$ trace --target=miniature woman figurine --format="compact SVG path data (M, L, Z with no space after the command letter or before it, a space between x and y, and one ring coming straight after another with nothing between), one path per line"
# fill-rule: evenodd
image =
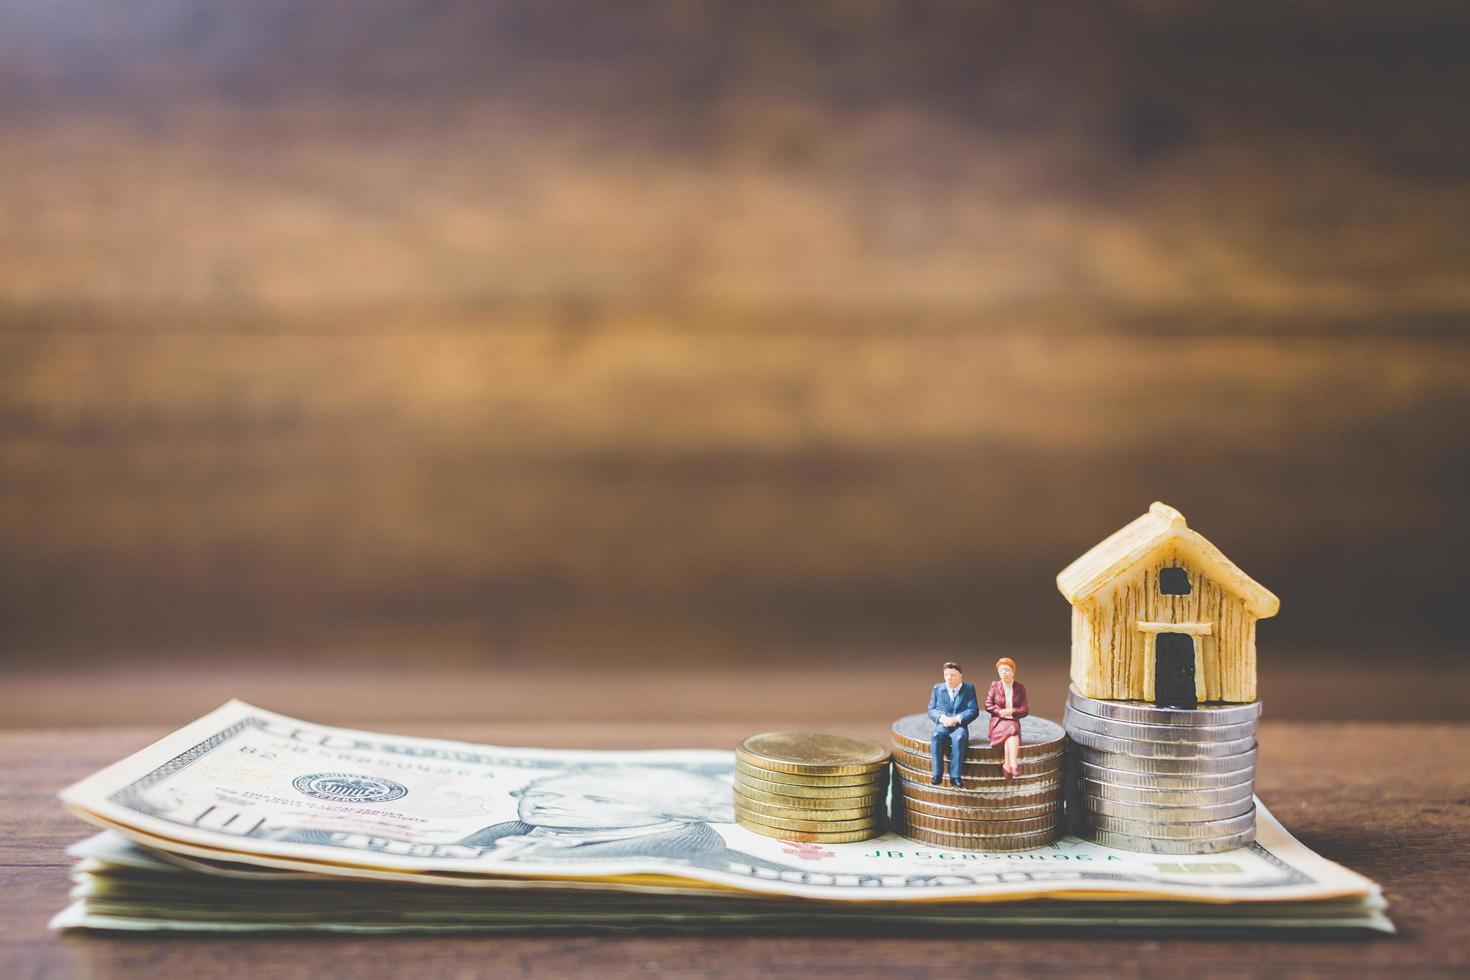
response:
M1029 706L1025 686L1014 680L1016 666L1011 658L1002 658L995 663L999 679L990 684L984 707L991 716L988 731L991 747L1004 746L1003 774L1007 780L1020 775L1018 759L1021 736L1020 719L1029 714Z

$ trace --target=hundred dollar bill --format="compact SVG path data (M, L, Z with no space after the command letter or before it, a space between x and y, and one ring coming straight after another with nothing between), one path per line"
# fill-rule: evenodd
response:
M789 843L753 834L733 822L733 752L683 750L623 752L511 748L381 734L313 724L232 701L153 745L61 792L73 813L172 861L192 862L199 872L268 876L285 872L491 889L618 890L623 893L719 895L745 899L782 897L828 903L997 901L1047 896L1206 903L1382 902L1375 883L1302 847L1260 806L1257 841L1235 851L1193 858L1116 851L1072 838L1020 853L959 852L918 844L891 833L862 843L816 845Z

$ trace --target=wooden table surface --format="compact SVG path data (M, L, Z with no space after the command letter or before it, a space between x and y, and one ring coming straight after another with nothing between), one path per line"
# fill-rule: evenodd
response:
M1213 973L1459 975L1470 969L1470 819L1470 724L1265 722L1257 793L1305 845L1383 884L1399 935L1323 939L1271 936L1220 940L1070 933L944 938L863 935L762 938L732 935L604 937L209 937L60 935L47 932L46 922L66 901L69 862L62 849L89 832L54 798L58 789L166 734L158 727L0 731L0 831L0 975L7 978L255 975L316 978L322 975L452 977L567 974L703 976L716 974L962 976L1009 967L1029 967L1034 974L1208 975ZM710 725L641 723L599 724L594 734L540 723L396 726L396 731L499 743L570 747L727 747L751 729L737 722L721 721ZM864 719L851 728L881 737L885 725Z

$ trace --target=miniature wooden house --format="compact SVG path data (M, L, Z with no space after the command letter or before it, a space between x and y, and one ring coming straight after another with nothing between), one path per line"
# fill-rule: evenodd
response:
M1069 565L1057 578L1059 589L1073 606L1071 679L1080 692L1093 698L1143 700L1163 705L1188 706L1207 701L1248 702L1257 699L1255 621L1277 614L1280 600L1236 566L1210 542L1187 526L1182 513L1156 501L1146 514L1123 527Z

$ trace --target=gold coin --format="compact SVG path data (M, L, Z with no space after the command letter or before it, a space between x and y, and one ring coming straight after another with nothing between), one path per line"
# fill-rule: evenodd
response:
M1017 807L1059 801L1062 795L1062 783L1059 779L1014 790L1009 787L968 788L957 790L925 783L921 785L903 779L895 780L895 795L932 804L955 807Z
M1061 771L1061 758L1057 757L1055 768L1042 770L1035 767L1024 767L1021 775L1008 780L997 770L997 776L974 776L963 774L964 788L956 790L949 785L947 773L943 778L943 786L951 792L966 792L972 789L982 789L1000 786L1021 787L1059 780ZM934 788L930 782L932 777L928 772L911 768L895 760L893 769L894 775L907 781Z
M986 805L958 807L932 803L927 801L896 795L894 802L895 809L901 807L911 813L949 819L983 821L1002 821L1032 818L1057 813L1061 807L1061 800L1059 796L1037 804L1003 807Z
M820 786L849 786L860 792L862 787L868 787L886 780L888 775L887 767L870 773L826 775L798 774L760 768L737 758L736 770L754 778L791 785Z
M864 809L879 805L887 796L883 793L870 793L859 796L826 798L822 797L795 797L783 794L767 793L744 784L739 784L734 788L737 794L749 800L772 806L825 811L829 810Z
M1034 715L1030 715L1020 720L1021 740L1018 750L1021 759L1050 755L1061 751L1067 740L1066 732L1062 724ZM902 717L893 723L891 737L893 742L918 752L928 754L935 725L923 713ZM988 720L978 720L969 726L966 755L968 759L1003 760L1003 747L989 745Z
M989 838L955 836L919 828L904 827L894 823L893 832L912 841L953 850L974 851L1016 851L1033 849L1053 843L1062 836L1060 830Z
M785 772L819 775L855 774L871 772L885 768L889 758L889 751L877 743L864 739L847 736L805 732L774 732L749 736L737 749L737 758L759 768Z
M967 758L962 762L962 776L988 777L1003 777L1002 760L978 760ZM931 765L931 757L927 752L921 753L896 745L892 748L895 763L917 771L927 771ZM1030 768L1036 767L1047 770L1061 767L1064 753L1057 751L1048 754L1019 760L1023 774ZM944 767L948 772L948 758Z
M861 818L844 820L819 820L773 816L745 810L738 803L734 809L738 817L767 826L785 830L828 833L857 831L874 829L886 819L886 814L882 818L869 814Z
M859 830L846 832L826 833L786 830L761 824L737 814L736 819L737 824L756 834L781 840L796 842L827 843L841 843L863 841L879 836L883 833L881 826L866 830Z
M823 820L846 820L869 819L886 816L886 809L880 803L839 809L818 809L802 806L777 805L747 798L737 790L735 794L735 805L737 809L753 815L765 815L790 819Z
M912 829L924 829L956 836L995 837L1054 830L1061 826L1061 813L1057 812L1025 819L996 821L986 820L969 820L940 818L905 810L900 817L905 826Z
M855 787L845 786L802 786L772 782L751 777L740 771L734 773L734 785L771 794L807 798L853 798ZM872 786L858 796L880 799L885 795L886 783L880 782Z

